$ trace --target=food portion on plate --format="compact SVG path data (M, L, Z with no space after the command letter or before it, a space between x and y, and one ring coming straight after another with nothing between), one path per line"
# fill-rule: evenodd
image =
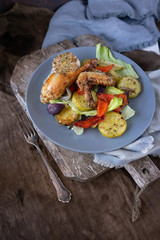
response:
M84 131L84 129L91 128L98 128L98 129L104 137L111 138L115 138L120 136L127 130L127 124L126 120L135 115L135 111L129 107L129 99L134 98L140 94L141 90L141 84L137 77L139 77L131 65L126 63L120 59L116 59L107 47L102 47L101 44L97 44L95 59L85 59L80 63L79 59L76 56L69 52L58 54L53 60L51 72L44 82L41 91L40 99L42 103L46 104L49 114L54 115L58 123L66 126L70 129L73 129L77 135L81 135Z

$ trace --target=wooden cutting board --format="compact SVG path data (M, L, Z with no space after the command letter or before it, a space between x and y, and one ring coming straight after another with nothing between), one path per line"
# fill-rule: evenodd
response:
M47 148L51 154L58 165L62 172L65 176L70 178L74 178L78 180L83 181L93 178L109 169L94 162L93 161L94 155L92 154L80 153L65 149L55 144L50 141L45 137L37 130L38 133ZM33 73L38 66L44 61L51 56L63 50L76 47L70 40L67 40L51 46L44 49L39 50L29 55L22 57L18 62L14 70L11 81L11 85L15 95L22 106L24 110L26 110L25 99L25 94L28 83Z
M47 148L58 165L64 176L80 181L86 181L94 178L109 170L110 168L98 164L93 161L95 155L84 153L80 153L65 149L55 144L50 141L37 130L40 137ZM48 58L57 53L66 49L77 47L69 40L66 40L61 42L43 49L41 49L23 57L18 61L15 68L10 82L14 93L19 102L24 110L26 112L25 95L26 89L29 81L33 73L38 66L44 61ZM159 171L149 157L147 157L129 164L125 167L139 187L143 187L145 183L144 175L142 170L147 167L148 171L152 168L152 173L150 177L150 182L155 180L159 175ZM97 42L105 43L100 39L93 36L87 35L87 39L86 46L95 46ZM76 43L80 46L85 43L84 37L82 40L84 41L78 41L79 37Z

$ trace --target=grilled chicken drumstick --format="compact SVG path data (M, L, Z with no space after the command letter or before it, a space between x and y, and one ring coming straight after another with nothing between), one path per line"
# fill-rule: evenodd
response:
M50 74L46 80L45 80L41 90L41 94L40 98L42 103L49 103L49 100L57 99L61 97L64 93L66 89L66 87L70 86L77 78L80 73L86 71L90 71L90 70L98 65L98 61L95 57L95 59L91 60L81 67L77 68L76 70L65 73L59 72L61 73L54 73Z

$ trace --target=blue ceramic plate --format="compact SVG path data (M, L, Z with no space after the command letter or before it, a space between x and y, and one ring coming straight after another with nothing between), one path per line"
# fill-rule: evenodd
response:
M87 153L97 153L114 150L118 149L130 143L138 138L146 129L150 123L152 119L155 109L155 98L154 91L152 87L151 83L147 76L141 68L134 62L125 56L115 52L112 52L115 57L122 60L127 63L131 64L139 76L139 80L142 85L142 90L139 96L133 99L131 99L129 104L136 112L135 116L128 120L127 121L127 129L125 133L121 136L117 138L107 138L101 135L98 129L92 129L92 128L85 130L84 135L77 136L74 131L70 130L66 127L58 124L54 116L49 115L46 109L46 105L40 102L40 94L43 82L51 71L53 58L60 53L51 57L42 63L36 70L30 80L27 88L26 95L26 101L27 109L29 113L31 119L35 125L40 131L44 135L53 142L58 145L70 150ZM87 58L91 59L95 58L96 54L96 47L80 47L66 50L61 53L63 53L68 51L77 56L81 61Z

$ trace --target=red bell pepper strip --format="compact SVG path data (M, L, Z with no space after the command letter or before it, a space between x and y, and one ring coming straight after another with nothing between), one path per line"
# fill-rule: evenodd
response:
M79 95L83 95L85 93L79 89L81 88L78 88L77 93Z
M114 67L114 63L113 65L105 66L98 66L96 69L102 72L108 72Z
M98 99L97 106L97 116L102 117L106 112L108 108L109 103L107 102L101 101L103 100Z
M105 93L99 93L101 94L97 94L98 99L99 99L103 101L108 103L109 105L110 101L114 98L114 95Z
M102 101L110 103L111 99L115 98L113 97L122 98L123 100L123 105L122 103L123 106L128 105L127 95L123 94L117 94L113 95L104 93L101 93L97 95L98 99L102 100Z
M84 120L81 120L75 123L74 125L80 127L85 128L89 128L100 122L104 120L104 116L99 117L96 115L97 116L93 116L88 118Z
M73 93L77 90L78 87L76 83L75 82L73 83L72 84L71 86L69 86L70 91Z
M127 95L123 94L115 94L114 96L118 98L122 98L123 99L123 103L122 106L128 105Z
M120 107L122 106L117 107L117 108L112 111L119 113L120 113Z

